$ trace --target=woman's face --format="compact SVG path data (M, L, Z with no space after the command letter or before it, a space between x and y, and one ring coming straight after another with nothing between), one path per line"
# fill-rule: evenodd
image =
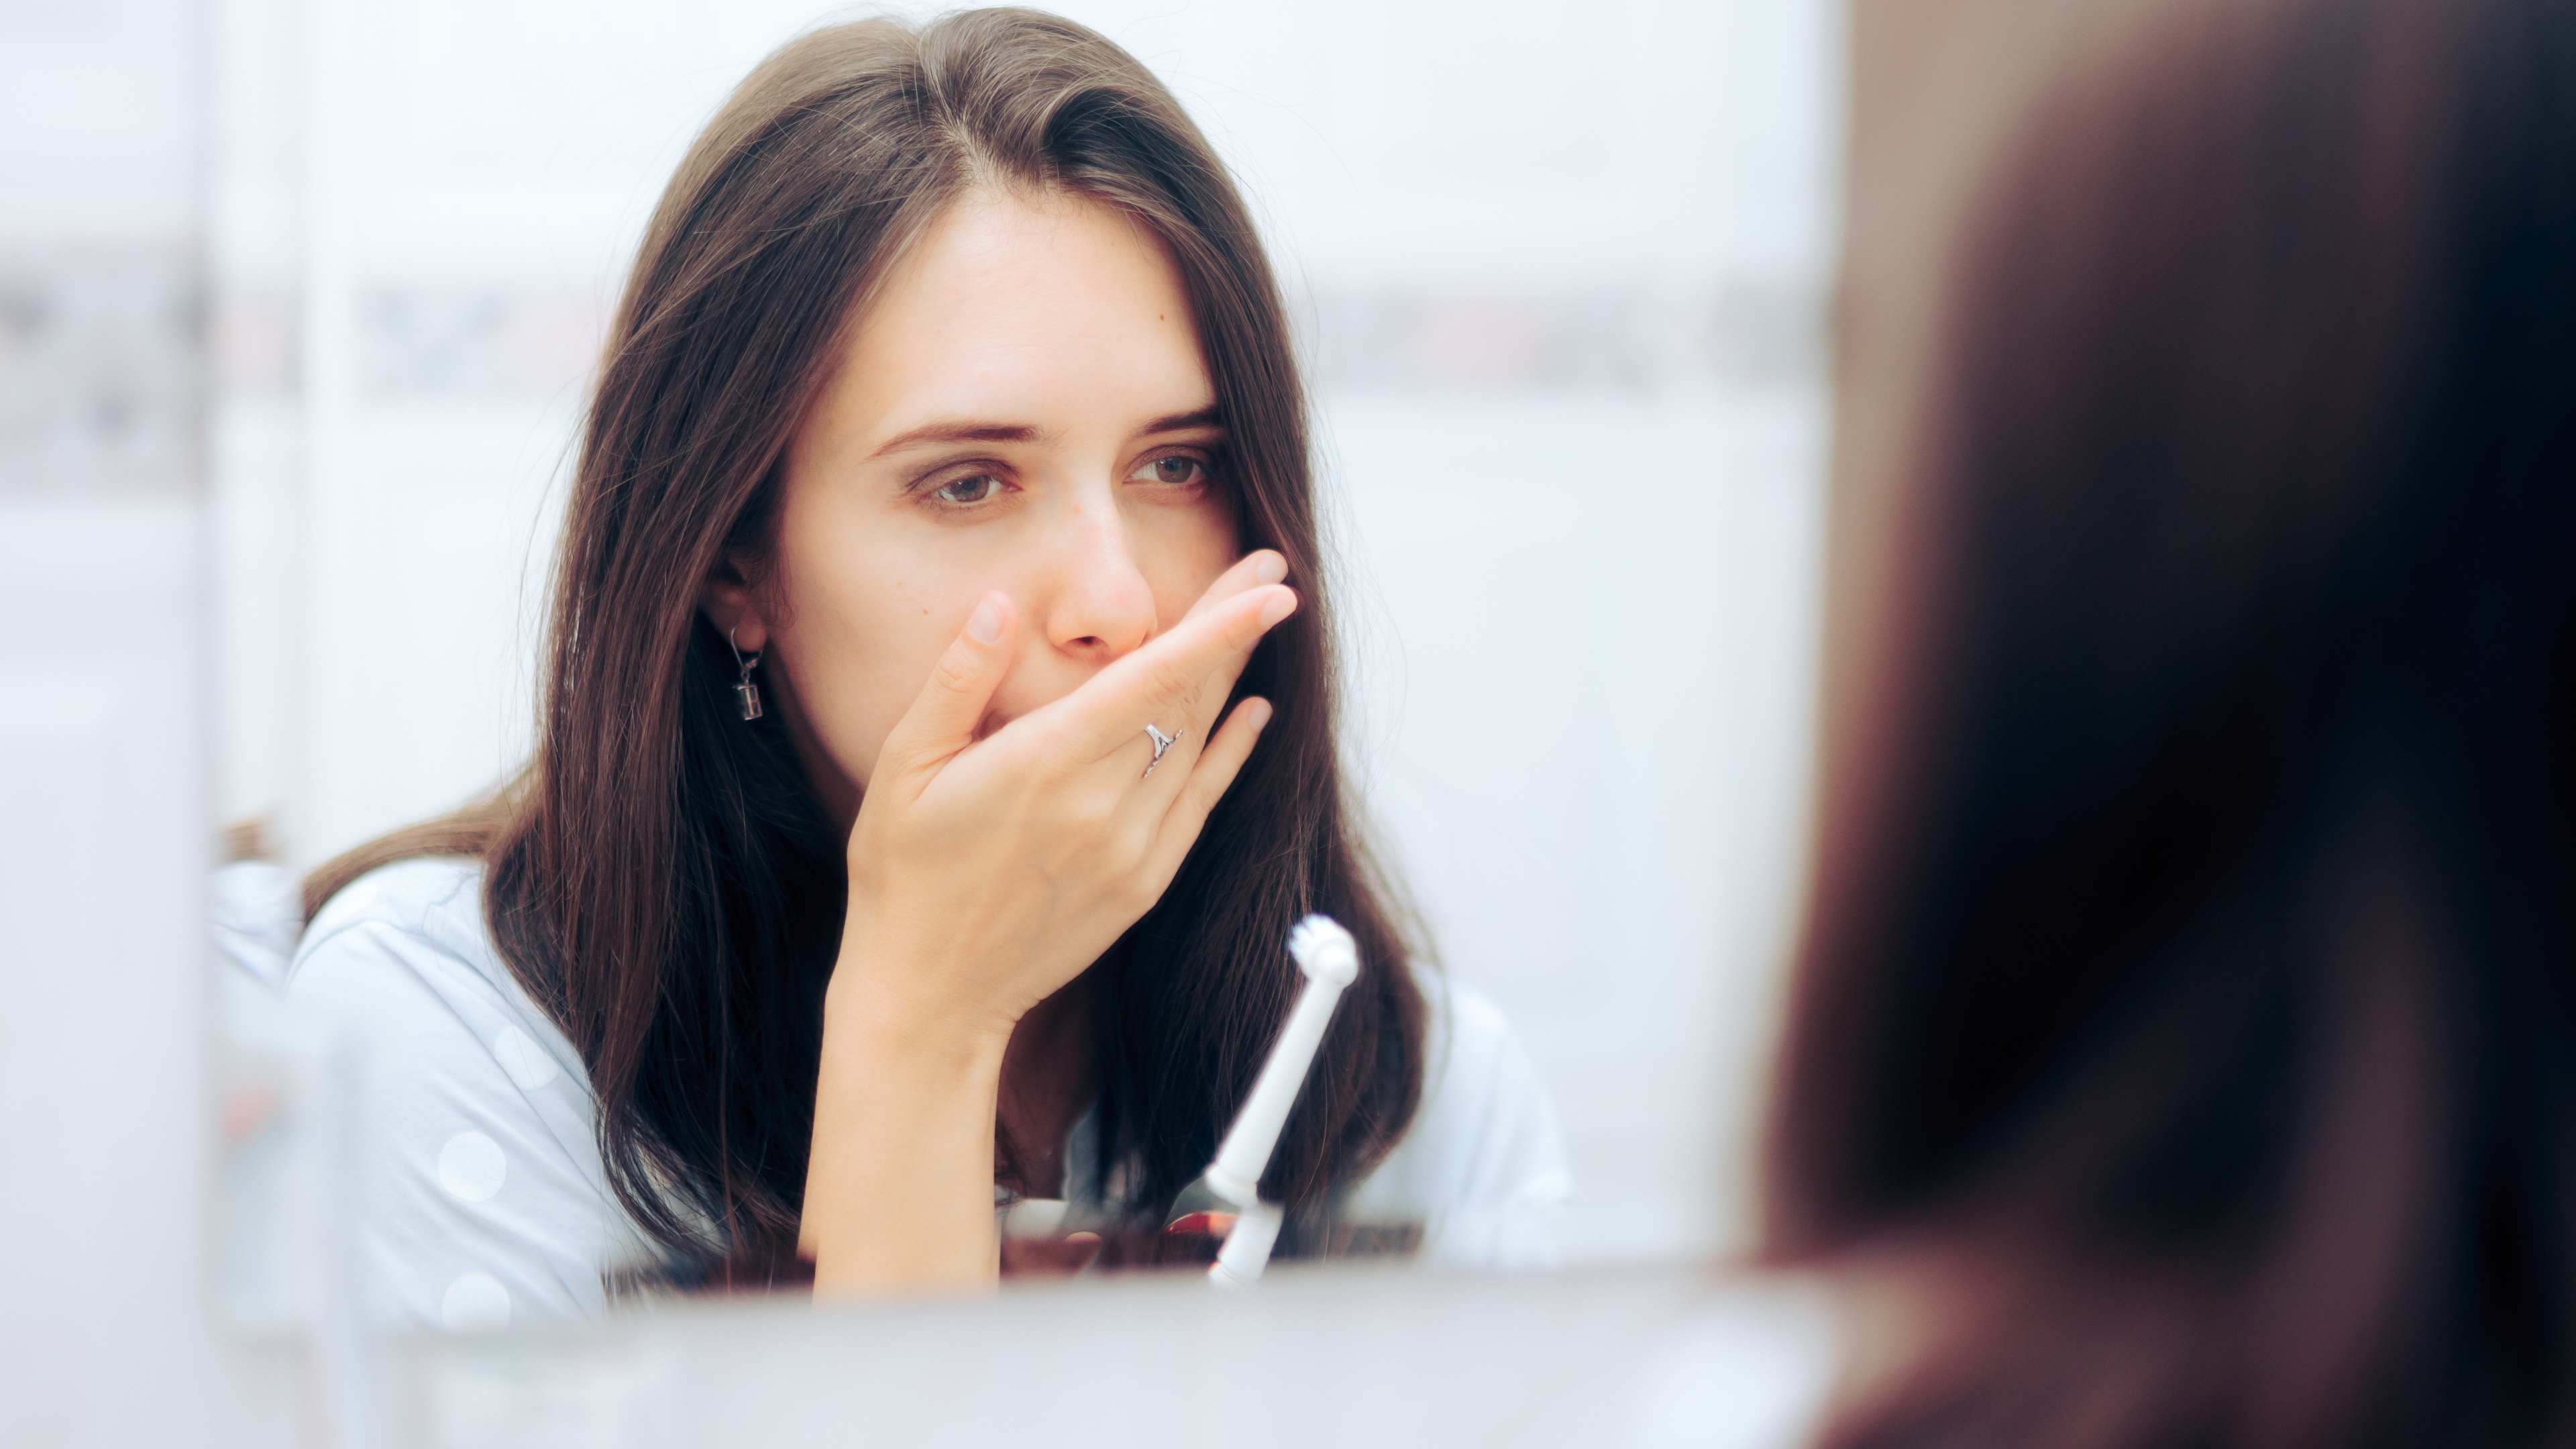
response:
M1241 551L1213 393L1179 277L1156 240L1121 214L1080 199L975 191L955 203L892 269L786 458L773 579L756 591L730 580L709 587L706 610L748 652L765 652L756 680L778 702L819 791L846 826L885 739L986 589L1009 593L1023 622L1014 660L978 736L1064 695L1180 618Z

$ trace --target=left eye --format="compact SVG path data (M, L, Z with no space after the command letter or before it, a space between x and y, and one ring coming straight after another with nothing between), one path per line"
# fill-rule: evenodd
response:
M997 482L991 475L973 475L953 480L937 489L934 495L944 502L961 505L970 505L983 502L991 496Z
M1143 481L1171 485L1183 485L1204 481L1205 466L1201 459L1185 455L1174 455L1148 461L1131 477L1131 481Z

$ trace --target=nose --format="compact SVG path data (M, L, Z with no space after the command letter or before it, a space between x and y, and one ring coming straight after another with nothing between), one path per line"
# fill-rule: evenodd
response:
M1115 507L1086 502L1071 507L1064 546L1058 555L1055 584L1044 614L1047 637L1056 648L1094 667L1106 664L1141 646L1154 632L1156 617L1151 586L1136 564L1127 531Z

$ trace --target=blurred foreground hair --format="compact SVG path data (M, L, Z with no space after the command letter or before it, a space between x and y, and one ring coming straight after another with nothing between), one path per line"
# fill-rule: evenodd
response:
M1877 662L1834 722L1812 886L1769 1132L1768 1244L1778 1262L1903 1265L1925 1328L1827 1431L1833 1445L2502 1444L2576 1440L2576 465L2576 7L2559 0L2201 0L2153 7L2103 62L2064 77L1994 160L1952 257L1901 475L1881 480L1905 554L1862 629Z

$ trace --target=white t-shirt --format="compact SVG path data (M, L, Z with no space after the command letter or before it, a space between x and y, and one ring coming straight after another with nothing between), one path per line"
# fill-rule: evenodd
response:
M375 869L337 894L305 931L285 978L287 1001L359 1060L357 1249L368 1307L380 1318L460 1329L600 1313L607 1305L606 1273L651 1260L647 1244L609 1188L595 1142L595 1106L578 1053L520 987L495 950L481 912L479 859L424 856ZM1346 1200L1353 1221L1422 1221L1421 1262L1513 1268L1552 1265L1570 1177L1553 1106L1499 1008L1472 989L1421 973L1431 1007L1423 1100L1408 1133Z

